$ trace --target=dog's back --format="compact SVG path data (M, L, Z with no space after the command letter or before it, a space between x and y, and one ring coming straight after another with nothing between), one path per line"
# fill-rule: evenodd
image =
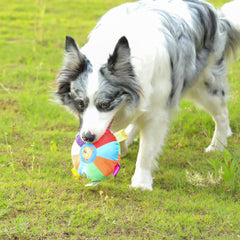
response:
M238 19L236 20L237 24L225 19L224 12L220 14L220 18L215 9L209 4L203 1L185 0L175 0L171 1L165 0L145 0L137 2L124 4L118 7L114 8L104 15L90 35L88 43L82 48L82 52L88 56L91 62L95 62L99 65L112 53L117 41L123 36L127 37L131 51L131 60L135 70L137 77L145 91L145 97L151 95L152 90L149 86L149 76L155 78L156 72L162 71L164 76L167 81L163 95L165 95L167 88L170 88L170 95L167 102L176 107L183 92L184 94L195 82L209 63L209 61L214 61L219 62L231 53L236 51L236 47L238 47L240 29L238 25ZM171 86L168 86L170 78ZM209 60L210 54L213 59ZM230 16L234 15L233 11ZM163 102L162 98L159 102Z

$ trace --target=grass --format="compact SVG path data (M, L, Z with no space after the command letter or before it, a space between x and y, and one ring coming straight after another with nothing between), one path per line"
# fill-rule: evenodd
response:
M229 99L230 120L234 135L229 138L228 153L204 153L204 149L210 142L214 126L210 116L194 107L186 101L182 102L172 126L164 148L164 152L159 161L160 168L154 175L154 189L151 193L128 188L134 170L138 144L134 143L126 157L121 160L121 169L116 179L109 177L95 188L84 187L85 179L75 180L71 175L70 148L78 127L78 121L60 107L50 102L51 91L57 70L61 66L65 35L72 35L81 45L85 43L89 32L103 13L110 8L125 1L121 0L112 1L108 0L103 1L93 0L51 1L37 0L11 1L1 0L0 5L0 55L0 216L0 239L240 239L240 212L239 161L240 157L239 144L240 140L239 89L240 61L235 62L229 69L229 79L231 87L231 95ZM221 181L215 184L208 182L209 174L220 169L221 164L226 166L225 173L229 170L229 175L223 176ZM223 2L217 0L211 2L220 7ZM186 170L193 176L187 179Z

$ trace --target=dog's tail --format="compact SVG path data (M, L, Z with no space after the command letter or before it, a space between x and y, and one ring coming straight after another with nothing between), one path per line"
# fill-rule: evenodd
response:
M225 57L230 60L234 57L236 57L237 52L240 50L240 0L236 0L225 4L222 6L218 13L220 18L221 30L227 32L227 36L225 50Z

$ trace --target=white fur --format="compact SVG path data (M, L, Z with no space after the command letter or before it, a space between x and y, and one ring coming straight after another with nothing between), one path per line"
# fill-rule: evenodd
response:
M230 2L223 5L220 11L223 17L227 19L227 20L231 22L231 26L232 25L239 30L240 30L240 16L239 12L240 6L240 1L235 0L235 1Z

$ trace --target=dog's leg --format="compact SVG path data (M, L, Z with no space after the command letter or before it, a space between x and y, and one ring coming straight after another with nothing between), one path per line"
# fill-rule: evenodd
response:
M216 79L206 78L208 79L197 84L197 87L190 91L190 98L194 100L198 104L204 108L208 113L210 113L215 123L215 129L213 137L211 143L205 150L207 152L218 150L222 151L227 144L227 136L231 136L232 132L229 125L228 110L226 100L226 85L223 81L218 81L220 79ZM219 86L219 82L222 84Z
M139 130L137 126L133 124L131 124L125 129L126 135L127 133L128 138L127 140L121 143L121 155L124 157L127 153L128 148L133 142Z
M152 172L157 165L156 159L161 151L168 128L169 118L169 113L163 110L162 112L158 111L153 111L154 116L145 119L145 121L139 124L140 132L140 142L139 151L137 159L135 172L132 178L132 182L131 187L136 188L140 188L143 190L152 190L152 182L153 184Z
M127 136L128 134L128 140L127 138L126 143L127 147L129 147L133 142L139 130L139 129L136 125L132 124L131 124L125 129Z
M215 123L215 129L213 137L211 143L205 150L207 152L218 150L223 151L225 145L226 147L227 143L227 137L232 135L232 132L229 123L228 115L228 111L226 102L217 104L213 104L211 109L208 109L211 111L209 111ZM217 107L216 108L216 109L213 108Z

